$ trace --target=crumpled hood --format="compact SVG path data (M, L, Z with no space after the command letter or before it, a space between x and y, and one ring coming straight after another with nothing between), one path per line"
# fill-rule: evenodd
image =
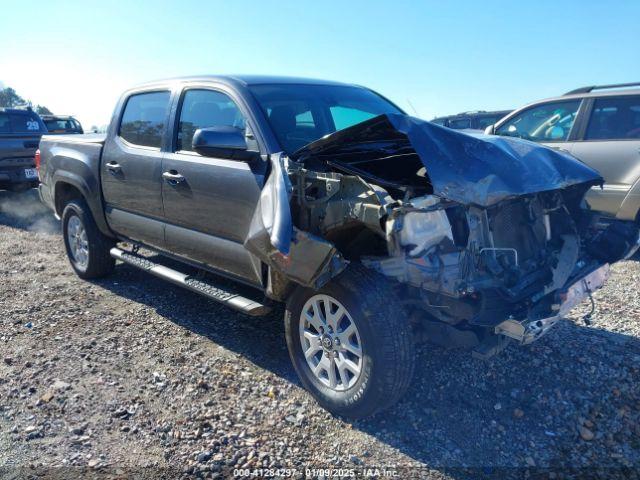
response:
M489 206L509 197L581 185L585 192L590 186L603 182L598 173L569 155L521 139L464 134L405 115L382 115L314 141L291 155L289 159L301 162L311 160L330 161L338 159L348 162L350 158L363 157L385 160L390 170L399 163L407 160L399 154L418 155L436 195L459 203ZM274 270L302 285L318 288L347 265L331 242L294 228L290 204L292 186L288 176L285 153L270 155L271 170L260 196L244 246Z
M456 202L487 207L509 198L538 192L561 189L578 184L585 184L585 188L603 183L601 176L594 170L570 155L532 142L516 138L463 133L406 115L396 114L384 114L322 138L307 145L293 154L292 159L303 159L317 156L328 157L333 155L343 157L351 153L379 151L382 157L411 148L416 152L425 168L432 185L434 194ZM402 162L403 158L397 158L395 162Z

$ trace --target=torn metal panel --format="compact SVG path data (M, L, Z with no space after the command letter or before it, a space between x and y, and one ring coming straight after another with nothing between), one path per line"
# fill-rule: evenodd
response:
M346 225L356 223L363 225L384 238L385 232L381 225L381 220L391 212L391 206L396 203L383 188L368 183L356 176L346 175L331 172L319 173L292 165L290 172L291 177L296 185L294 200L307 215L302 215L300 227L304 229L322 234L338 229Z
M285 157L281 154L271 156L271 171L263 189L250 226L249 233L244 243L245 247L269 266L289 279L301 285L318 288L343 270L347 265L331 242L294 228L289 204L292 190L285 164Z
M430 183L433 194L452 201L487 207L509 198L540 192L563 189L572 185L583 184L585 189L591 186L601 184L603 180L597 172L568 154L517 138L465 134L412 117L398 114L385 114L337 132L309 144L291 156L295 160L323 159L337 169L350 170L354 174L362 173L365 177L385 187L385 183L398 183L409 178L408 172L393 178L394 171L404 168L416 154L425 170L425 184ZM384 168L380 166L381 160L389 164Z
M346 268L347 264L333 244L321 238L294 228L294 235L289 253L285 255L279 252L273 252L265 261L269 266L277 270L296 283L314 288L319 288Z
M263 188L250 225L249 231L244 243L245 248L260 258L267 256L274 250L284 255L289 253L293 230L293 223L289 204L292 188L286 170L285 161L286 157L281 153L270 156L271 170Z

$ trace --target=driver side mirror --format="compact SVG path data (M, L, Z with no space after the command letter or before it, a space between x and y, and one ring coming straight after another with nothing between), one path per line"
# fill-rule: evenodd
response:
M202 156L213 157L242 161L247 161L259 156L259 152L255 151L249 150L245 136L244 131L238 128L230 126L217 126L197 129L193 137L192 144L193 150Z
M488 125L484 130L484 134L489 135L493 135L495 132L495 125L491 124L493 125Z

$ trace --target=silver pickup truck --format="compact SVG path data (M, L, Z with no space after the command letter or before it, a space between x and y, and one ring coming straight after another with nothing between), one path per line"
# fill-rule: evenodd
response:
M117 259L250 315L265 315L279 302L285 303L285 332L291 359L303 385L331 412L350 417L365 417L395 403L409 387L415 365L414 344L420 337L447 346L467 346L480 358L490 357L510 342L533 342L606 280L609 264L630 255L637 248L638 228L634 223L601 218L586 208L584 193L603 182L599 174L569 155L521 139L467 135L411 117L391 102L368 88L331 82L290 78L205 76L155 82L124 92L116 107L106 136L44 136L40 148L40 198L61 217L64 241L72 267L82 279L111 274Z

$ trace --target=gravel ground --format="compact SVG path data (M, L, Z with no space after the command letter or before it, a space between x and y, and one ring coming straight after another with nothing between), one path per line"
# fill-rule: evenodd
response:
M19 195L0 192L0 477L17 477L34 472L71 476L70 472L158 477L196 476L219 478L232 467L283 467L292 469L341 467L362 472L364 467L390 467L401 478L415 477L456 478L536 474L560 478L570 472L578 476L634 476L640 472L640 332L639 261L616 264L609 284L596 294L597 308L589 327L580 320L586 305L530 347L511 346L499 356L487 362L472 359L469 353L421 346L414 384L402 402L385 413L364 421L346 422L327 413L302 389L288 360L280 309L268 318L249 318L124 265L118 265L113 276L95 283L79 280L68 265L56 221L38 202L33 192Z

